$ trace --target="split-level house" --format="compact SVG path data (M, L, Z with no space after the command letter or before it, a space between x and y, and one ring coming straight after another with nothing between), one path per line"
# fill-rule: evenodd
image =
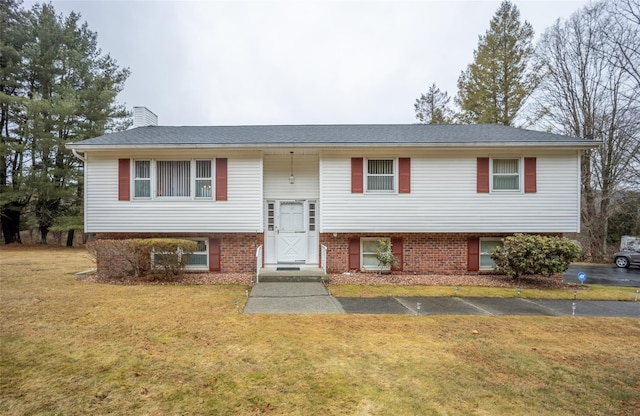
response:
M84 161L85 205L85 231L96 234L97 239L163 237L177 237L198 240L198 252L191 256L188 268L196 270L256 273L256 269L282 267L324 268L329 273L376 270L381 267L375 255L379 239L389 239L399 262L395 269L408 273L431 274L475 273L492 268L489 252L506 236L517 232L559 235L580 230L580 152L595 145L589 140L497 125L298 125L183 127L159 126L154 114L143 108L135 108L137 127L68 145ZM98 268L109 266L98 258Z

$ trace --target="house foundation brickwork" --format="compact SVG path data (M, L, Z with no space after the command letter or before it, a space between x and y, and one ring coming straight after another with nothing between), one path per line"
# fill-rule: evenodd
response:
M386 237L402 242L402 262L401 269L403 273L428 274L477 274L477 271L468 271L468 247L467 242L470 237L502 237L509 234L443 233L321 233L319 242L327 247L327 273L341 273L349 271L349 244L350 240L368 237Z
M217 239L220 243L220 267L219 272L224 273L256 273L256 250L258 246L263 244L263 234L259 233L96 233L96 239L121 239L144 238L200 238ZM97 271L100 273L111 265L121 260L114 258L113 253L97 253Z

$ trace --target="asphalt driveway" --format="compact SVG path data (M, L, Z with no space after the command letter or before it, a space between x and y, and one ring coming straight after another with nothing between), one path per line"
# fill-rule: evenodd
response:
M624 269L615 267L612 263L611 265L571 265L567 271L563 275L563 281L567 283L580 283L577 275L581 272L586 274L585 284L595 284L617 286L640 287L640 268L636 267L632 267Z

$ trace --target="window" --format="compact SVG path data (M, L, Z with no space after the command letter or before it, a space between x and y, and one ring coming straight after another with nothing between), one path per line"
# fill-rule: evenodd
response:
M489 238L485 239L480 239L480 270L492 270L495 264L493 260L491 259L490 254L495 248L502 245L502 240L495 238Z
M180 198L213 199L213 160L188 160L172 161L160 160L156 161L150 160L135 160L133 166L133 176L134 198L142 199L165 198Z
M197 240L197 247L195 251L191 254L187 256L186 264L185 268L190 269L201 269L208 270L208 242L205 238L204 240Z
M519 173L520 159L492 159L493 166L492 171L492 182L493 190L520 190L520 175Z
M309 224L309 231L313 232L314 231L316 230L316 203L314 202L309 202L309 216L308 220Z
M208 263L208 242L207 238L202 240L196 240L197 245L196 249L193 253L186 256L185 269L192 270L209 270ZM153 263L161 262L163 257L176 254L172 254L164 252L153 252L152 257ZM181 252L177 252L179 257L183 255Z
M267 227L268 231L274 231L275 229L275 203L271 201L267 201Z
M212 175L211 160L196 160L196 170L195 181L196 193L195 198L212 198Z
M190 161L156 161L156 195L159 197L190 197L190 187L191 183L190 176Z
M388 238L361 238L361 268L364 270L389 270L389 267L381 266L376 256L379 245L378 241L382 239L389 240Z
M138 198L151 198L151 162L147 160L142 160L140 161L135 161L134 166L134 196Z
M369 159L367 162L367 168L366 177L367 191L393 191L395 182L394 165L395 163L393 159Z

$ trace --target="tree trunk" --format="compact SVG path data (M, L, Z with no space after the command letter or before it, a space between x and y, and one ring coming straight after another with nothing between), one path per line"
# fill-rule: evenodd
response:
M38 228L38 241L36 242L43 244L47 244L47 237L49 232L49 228L48 226L40 225Z
M17 209L7 208L6 206L2 208L2 214L0 217L2 227L2 231L4 239L5 244L17 243L21 243L20 232L20 224L21 210Z
M67 235L67 239L66 246L69 247L73 247L74 237L75 230L73 229L69 229Z

